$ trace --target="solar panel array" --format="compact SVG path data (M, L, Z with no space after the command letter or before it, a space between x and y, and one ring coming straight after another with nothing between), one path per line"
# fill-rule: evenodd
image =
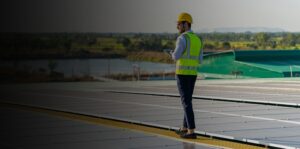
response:
M138 92L138 91L149 92L154 92L162 94L167 93L177 93L176 85L168 84L163 84L143 85L140 83L135 85L120 85L116 84L108 86L102 84L88 83L77 84L62 84L63 86L57 87L56 84L41 84L38 89L36 85L30 86L18 86L18 95L8 91L2 93L6 95L2 100L14 102L70 111L89 114L98 116L111 117L137 122L144 123L173 128L181 126L183 116L183 112L180 101L178 97L148 95L107 92L107 90L118 90ZM275 144L284 145L292 147L300 147L300 109L291 107L235 102L193 99L197 131L227 136L232 137L237 140L249 139L257 141L263 144ZM300 103L300 94L298 93L297 82L292 81L290 82L253 83L202 84L198 85L195 90L195 95L232 98L275 101L286 102Z

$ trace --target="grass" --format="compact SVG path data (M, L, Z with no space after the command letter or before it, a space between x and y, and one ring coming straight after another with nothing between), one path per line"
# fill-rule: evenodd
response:
M139 79L142 80L150 80L154 78L162 78L160 79L167 78L165 79L170 78L174 78L175 80L175 72L166 72L168 73L161 72L153 73L141 72ZM138 74L134 74L134 75L132 74L121 73L117 74L113 74L104 76L104 77L115 80L124 81L137 81L138 79Z
M171 59L170 55L167 54L162 52L149 51L145 51L143 52L139 52L129 53L127 57L128 60L135 61L145 61L154 62L167 63L171 63L175 62Z

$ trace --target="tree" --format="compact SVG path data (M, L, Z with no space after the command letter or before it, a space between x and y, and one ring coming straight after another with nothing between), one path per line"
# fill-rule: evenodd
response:
M163 45L163 49L174 49L174 45L175 46L173 42L169 40Z
M158 51L163 49L163 47L161 43L163 43L160 41L162 41L160 37L153 35L149 36L151 37L146 37L142 38L139 42L138 40L138 45L137 45L139 49L147 50Z
M124 47L128 48L130 46L131 42L129 38L128 37L125 37L121 38L120 39L118 38L117 42L122 44Z
M227 50L231 48L231 46L229 42L223 42L222 44L223 48Z
M258 47L256 44L252 43L251 44L247 44L247 47L254 49L257 49Z
M270 40L268 43L269 46L273 49L274 49L278 46L277 45L276 41L274 41Z
M208 43L204 43L204 49L215 49L216 47L212 44Z
M257 45L263 47L264 48L269 44L267 42L269 41L270 37L267 33L261 32L254 35L254 40L256 41Z
M287 35L283 37L283 38L281 42L282 45L287 46L295 46L296 44L296 39L295 35L291 33L287 33Z

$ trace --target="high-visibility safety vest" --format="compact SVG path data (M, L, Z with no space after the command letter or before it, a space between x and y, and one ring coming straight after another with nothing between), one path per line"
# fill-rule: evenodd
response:
M191 32L188 32L183 34L184 38L185 36L186 43L186 47L181 57L177 60L176 65L176 74L181 75L197 75L197 68L199 64L199 59L200 53L202 49L202 42L199 37L195 34Z

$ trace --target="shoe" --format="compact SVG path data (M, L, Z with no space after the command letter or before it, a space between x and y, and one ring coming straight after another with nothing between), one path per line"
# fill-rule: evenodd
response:
M190 139L196 139L197 137L198 136L194 133L190 134L185 133L180 135L181 138Z
M181 135L187 133L187 130L183 130L181 127L179 130L175 130L175 132L176 134Z

